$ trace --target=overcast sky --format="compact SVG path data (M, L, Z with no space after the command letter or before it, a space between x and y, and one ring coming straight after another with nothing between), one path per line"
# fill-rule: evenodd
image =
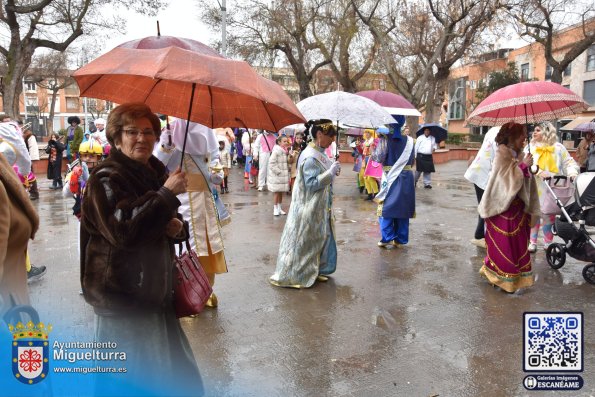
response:
M198 11L196 7L196 0L170 0L169 5L165 10L159 13L157 17L150 17L144 16L131 12L127 19L129 22L126 35L114 34L112 39L107 41L101 53L107 52L121 43L148 36L155 36L157 33L156 22L158 19L162 36L173 36L193 39L207 44L215 39L215 35L209 27L201 23ZM204 0L216 3L216 0Z

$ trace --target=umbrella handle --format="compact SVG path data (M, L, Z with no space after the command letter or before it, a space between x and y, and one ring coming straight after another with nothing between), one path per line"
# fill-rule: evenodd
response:
M529 168L529 172L533 175L536 175L539 171L540 169L538 165L534 164Z

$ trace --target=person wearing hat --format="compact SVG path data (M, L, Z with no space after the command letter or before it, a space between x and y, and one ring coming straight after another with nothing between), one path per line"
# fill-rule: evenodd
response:
M178 211L189 224L189 240L191 248L199 257L199 261L208 277L210 284L214 286L216 274L227 273L227 268L221 227L231 222L231 218L216 190L216 185L221 185L223 181L223 168L219 160L219 153L218 138L213 130L203 125L190 121L183 161L183 170L186 174L188 179L187 192L177 196L181 203ZM171 172L180 166L187 122L183 119L174 119L170 124L170 129L161 134L159 142L155 147L153 153ZM214 308L218 306L218 296L213 292L205 305Z
M38 228L38 221L36 212L26 195L23 186L24 179L23 175L28 175L31 169L31 160L22 136L20 128L16 122L0 122L0 202L7 204L0 206L0 228L9 232L0 235L0 288L0 311L7 295L19 287L23 279L19 266L25 267L27 283L38 280L45 275L47 270L45 266L33 266L30 261L26 246L21 250L21 239L28 240ZM26 304L21 298L14 296L11 300L17 304ZM30 235L25 230L32 226L33 228Z
M383 173L381 188L374 200L378 203L377 215L379 216L379 223L381 235L381 239L377 244L380 248L398 247L408 243L409 229L409 219L415 216L415 197L414 178L412 168L415 159L414 154L414 139L407 135L401 135L401 126L404 121L404 117L396 115L397 123L391 124L392 133L386 128L378 129L377 133L382 134L386 147L386 153L382 155Z
M298 171L293 190L292 201L281 238L275 273L269 279L270 283L276 286L294 288L309 288L317 281L327 281L329 275L335 272L337 263L337 251L334 227L334 216L332 210L332 186L341 169L339 162L329 159L324 152L336 138L337 132L330 120L308 121L306 125L313 140L301 154L298 161Z
M101 118L97 118L94 122L95 126L97 130L90 136L97 140L100 144L103 149L104 158L109 152L109 143L107 139L105 127L106 123L105 119Z
M80 126L81 121L78 116L70 116L67 120L69 126L66 133L66 143L67 157L69 162L74 158L78 158L79 147L83 139L83 130Z

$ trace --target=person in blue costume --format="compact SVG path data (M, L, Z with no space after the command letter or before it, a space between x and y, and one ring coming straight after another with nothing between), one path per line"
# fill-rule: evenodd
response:
M381 240L376 244L382 248L393 246L398 247L409 242L409 219L415 216L415 186L412 168L415 159L414 152L414 143L412 138L401 134L401 128L405 120L404 116L393 116L398 123L389 125L392 133L385 129L379 129L379 133L386 132L387 152L383 168L384 172L380 190L375 199L378 204L377 216L378 214L381 234Z
M282 287L301 288L309 288L317 281L328 281L327 276L335 271L337 262L337 251L332 210L332 184L335 178L340 172L340 163L327 158L325 151L335 139L337 134L335 127L327 119L314 122L309 122L305 125L309 130L313 140L300 155L297 167L298 171L293 189L291 205L281 239L275 272L269 279L271 284Z

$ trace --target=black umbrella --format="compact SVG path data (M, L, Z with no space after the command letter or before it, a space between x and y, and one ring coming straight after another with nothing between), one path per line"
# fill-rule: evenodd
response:
M434 136L436 143L438 143L447 139L447 130L438 124L436 123L428 123L420 126L420 127L416 134L418 137L423 134L426 128L430 130L430 135Z

